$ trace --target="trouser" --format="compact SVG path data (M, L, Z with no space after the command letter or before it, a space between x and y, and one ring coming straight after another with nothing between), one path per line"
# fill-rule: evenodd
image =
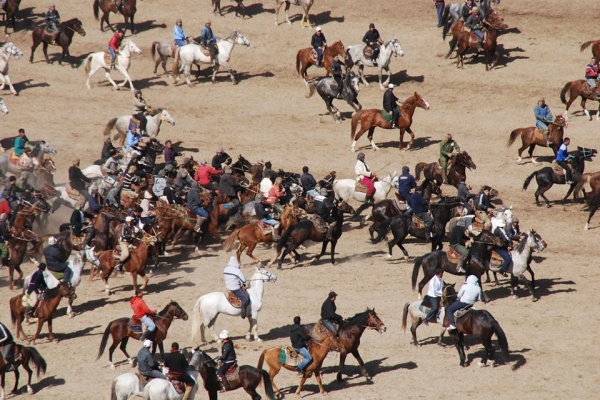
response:
M207 45L207 49L208 49L212 59L213 59L216 65L218 62L218 54L217 47L212 43L208 43Z
M5 241L4 243L0 243L0 265L2 265L8 260L9 254L8 246ZM5 237L4 239L6 240L10 239Z
M338 86L337 93L338 96L342 94L343 86L343 80L341 75L333 75L333 79L334 79Z
M466 307L470 305L469 304L461 302L462 301L456 301L448 307L446 311L446 315L448 316L448 320L451 325L455 325L455 318L454 314L456 311Z
M86 228L82 231L85 233L85 238L83 243L84 247L87 246L89 246L94 236L95 231L93 227L90 226Z
M369 46L372 50L372 54L371 59L372 61L376 61L379 55L380 51L380 49L379 44L375 44L373 45L369 45Z
M505 273L508 269L510 265L511 261L511 258L509 253L506 249L502 248L494 248L495 251L502 257L503 261L501 265L500 270L501 273Z
M312 188L314 189L307 190L306 193L308 195L309 195L314 198L318 196L319 194L316 189Z
M176 39L174 40L175 44L179 47L183 47L186 44L184 40L180 39Z
M315 49L317 53L317 66L320 66L322 62L323 56L323 52L322 48L315 48Z
M117 55L115 50L110 47L108 49L111 56L111 67L114 67L115 63L115 60Z
M156 329L156 326L152 318L146 315L142 317L139 320L147 326L147 331L152 332Z
M571 181L572 177L571 176L571 171L566 161L558 161L557 159L557 164L562 167L565 171L565 178L566 182L567 182Z
M386 110L389 114L391 111L392 115L392 121L391 119L392 124L392 128L393 128L397 127L400 114L399 109L398 107L393 107L393 109L391 110Z
M376 189L374 185L373 179L369 177L363 177L361 181L363 185L367 188L366 197L370 199L372 199L375 193Z
M223 362L219 367L217 371L218 377L220 378L223 389L224 390L229 390L229 385L226 376L226 371L232 366L234 362L232 361L230 362Z
M482 46L483 36L484 36L482 31L479 29L477 29L472 31L475 36L477 36L478 40L478 47L480 47Z
M426 315L425 320L426 322L430 322L432 318L434 318L437 314L438 313L440 300L439 297L429 297L430 304L431 308L430 309Z
M124 241L120 241L119 244L121 251L120 259L120 263L124 263L126 261L130 254L129 249L129 243Z
M425 236L428 241L431 237L430 233L431 234L433 223L434 222L427 212L423 212L416 215L422 219L425 224Z
M322 319L321 322L325 328L331 332L336 336L338 335L338 331L335 325L332 321L326 319Z
M145 113L139 113L134 115L135 118L140 121L140 129L141 133L147 133L146 131L147 121L147 117L143 114Z
M443 179L446 180L447 178L447 172L448 158L441 156L439 160L440 166L441 166Z
M444 5L442 4L436 6L436 9L438 21L438 27L441 27L443 24L443 19Z
M159 371L157 370L150 370L152 371L142 373L142 375L148 377L152 378L156 378L167 379L166 376Z
M242 303L241 308L241 314L242 318L245 318L248 313L250 304L250 299L246 292L240 288L241 289L232 290L232 291L235 295L239 297Z
M592 78L586 78L586 81L592 91L592 95L595 95L595 91L596 89L597 83L596 79Z
M304 358L302 362L297 366L297 370L300 371L304 370L312 361L312 357L306 347L303 347L299 348L294 348L294 350Z
M549 131L548 133L548 128L547 124L541 121L537 121L536 123L536 127L543 133L543 137L546 142L549 140L548 137Z
M76 189L78 193L82 195L85 199L85 201L89 203L91 198L92 198L91 194L86 190L84 189ZM82 204L82 209L83 207L83 205L86 203Z
M209 216L205 209L201 207L196 207L192 209L189 210L192 212L197 215L202 217L203 218L208 218Z

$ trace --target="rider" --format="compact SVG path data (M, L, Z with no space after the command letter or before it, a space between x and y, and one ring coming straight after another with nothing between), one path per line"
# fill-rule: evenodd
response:
M331 215L334 205L331 201L327 196L328 192L326 188L320 188L320 194L314 198L314 209L315 214L322 218L322 220L326 223L328 227L326 237L327 240L330 240L334 229L337 223L336 219Z
M482 44L483 40L483 36L484 36L482 31L483 27L483 22L479 14L479 9L476 7L472 7L471 11L471 15L466 19L465 26L467 28L478 38L478 52L483 50Z
M218 48L216 44L217 38L214 34L211 28L211 21L207 20L204 27L203 27L201 32L200 41L201 45L209 50L211 57L214 61L214 65L218 65Z
M245 319L250 305L250 299L245 289L246 278L240 268L240 266L236 256L231 256L229 261L223 272L224 279L226 288L237 296L242 301L241 310L241 315L242 319Z
M216 149L216 153L213 157L211 163L212 167L218 170L222 170L226 165L231 165L232 161L231 157L225 152L224 151L223 147L219 147Z
M322 63L324 50L327 46L326 39L322 32L321 27L317 27L316 30L311 39L311 46L317 53L317 62L316 67L320 67Z
M319 194L316 190L317 181L315 179L313 175L309 173L309 169L308 166L303 166L302 170L302 174L300 178L300 182L303 189L304 193L313 197L314 198Z
M129 247L133 242L136 233L139 232L139 228L133 224L135 218L131 216L127 216L125 219L125 223L122 224L121 233L119 240L119 246L121 250L120 259L119 263L115 266L115 270L122 271L124 263L128 259L129 255Z
M200 197L199 193L200 191L200 187L198 182L194 181L191 186L187 194L187 206L188 210L196 214L196 224L194 230L198 233L201 229L202 225L209 215L203 207L203 201Z
M236 364L237 358L234 345L232 341L229 336L229 330L223 330L219 335L219 337L222 341L222 354L219 358L221 364L217 371L217 376L221 384L221 392L229 391L229 386L226 377L226 373L229 368Z
M470 203L471 200L478 197L470 192L472 186L466 185L466 176L462 175L460 179L460 182L457 188L457 196L461 202L463 207L467 210L467 214L470 214L474 211Z
M72 271L67 262L68 256L66 257L58 245L57 239L52 235L48 240L48 246L44 248L43 252L48 270L52 272L63 273L62 282L66 283L71 286Z
M281 206L279 200L284 196L286 192L283 186L283 180L281 177L277 177L273 185L269 190L267 198L263 200L263 204L267 205L271 205L274 210L280 215L282 211Z
M308 365L312 362L312 357L308 349L309 344L311 339L309 335L305 332L303 327L301 324L301 320L300 316L295 316L293 320L294 323L290 329L290 338L292 346L296 352L303 357L302 363L301 361L296 368L296 369L301 377L304 373L304 371Z
M476 302L481 300L481 289L478 283L478 278L474 275L469 275L466 279L466 283L462 286L457 295L457 300L448 307L446 311L448 318L449 325L447 329L450 331L452 330L456 330L454 313L459 310L472 305Z
M7 369L5 366L2 372L2 376L4 377L4 372L14 371L15 357L15 353L14 348L15 344L14 339L8 328L2 323L0 321L0 346L2 349L2 356L8 365Z
M109 41L108 45L108 49L111 56L111 63L110 68L115 70L115 61L121 45L121 42L124 36L124 30L120 27L114 34Z
M206 159L200 161L200 166L196 170L194 177L194 180L199 183L199 185L207 189L212 191L216 190L218 185L210 178L213 176L217 177L221 175L223 171L222 170L218 170L209 165Z
M264 175L264 176L259 185L259 190L262 197L266 199L268 196L269 192L273 185L273 182L271 178L271 174L268 170Z
M49 8L44 17L49 33L53 33L58 32L58 25L60 22L60 16L53 3ZM52 44L56 44L53 38Z
M451 133L446 133L440 143L440 156L439 161L442 171L443 183L447 184L448 182L447 175L448 177L448 163L451 158L455 154L460 152L460 148L456 142L454 141Z
M231 167L227 165L224 167L223 172L224 172L219 181L218 190L221 195L227 196L229 201L235 205L239 205L239 202L235 188L239 186L236 182L233 176L231 175L233 171Z
M77 204L72 214L70 219L70 223L72 230L73 235L77 237L81 237L83 232L85 232L85 238L83 244L86 249L90 248L90 244L95 232L92 224L87 224L86 218L93 220L95 216L93 214L85 212L81 210L81 205Z
M168 139L170 140L165 141L164 157L165 163L165 164L169 164L175 166L177 166L177 162L174 157L185 155L181 152L178 152L173 149L173 145L172 140Z
M110 157L110 153L111 149L116 151L116 149L112 143L112 139L109 135L104 141L103 146L101 153L101 161L104 162Z
M189 40L188 36L185 33L182 26L182 19L177 17L176 22L176 23L173 30L174 38L175 45L179 47L183 47Z
M433 318L437 316L440 306L440 300L442 293L444 282L442 278L444 271L442 268L439 267L435 269L435 274L429 283L427 297L428 297L430 309L429 309L423 322L427 325L431 320Z
M334 323L340 323L344 320L342 316L336 313L337 308L335 304L335 301L337 297L337 293L333 291L329 291L328 297L323 303L321 309L321 322L325 328L331 332L337 337L339 337L338 329Z
M39 295L47 290L47 285L43 273L46 269L46 263L39 263L37 266L38 269L32 275L28 286L26 290L26 296L28 300L28 306L25 314L27 318L32 317L36 308L39 299Z
M357 154L357 161L355 167L356 181L360 181L367 189L365 200L366 203L373 202L374 197L376 190L374 182L377 178L376 174L370 170L368 166L365 161L365 154L361 152Z
M364 35L362 40L366 45L372 49L371 61L375 67L377 64L377 59L379 55L380 51L379 45L383 43L383 40L382 40L378 30L375 27L374 23L370 23L368 31Z
M72 189L77 191L81 195L85 198L85 200L82 205L82 206L86 203L84 202L89 200L90 196L89 192L86 189L86 183L90 183L92 180L84 175L80 168L80 160L81 159L77 158L72 161L72 166L68 170L69 179L69 183Z
M142 96L142 91L138 89L134 90L133 106L134 104L133 117L139 121L140 121L140 134L142 135L147 134L147 119L146 115L150 112L151 108L146 101Z
M30 147L26 147L23 153L19 158L18 162L18 166L21 170L26 171L32 171L34 167L38 165L38 163L37 159L33 158L32 157L32 150Z
M25 134L25 130L21 128L21 129L18 130L18 135L15 139L14 150L13 148L14 157L19 157L23 154L26 147L26 144L29 140Z
M509 252L512 247L512 242L505 230L506 224L504 221L500 221L497 226L493 233L502 240L502 246L494 246L494 250L502 257L503 261L500 268L499 272L505 277L511 262L511 257Z
M491 202L491 197L490 195L491 191L491 187L485 185L482 189L478 197L477 204L477 210L487 212L490 208L494 209L495 207Z
M268 162L265 162L263 172L262 174L263 178L267 176L267 174L270 174L270 177L271 181L275 181L273 180L277 177L277 173L272 169L272 164L270 161L266 161Z
M466 264L469 257L469 250L466 246L469 239L469 232L467 228L459 224L453 227L451 232L449 242L449 246L456 251L461 255L457 265L457 273L465 273L465 269L463 268Z
M117 150L112 148L109 153L109 157L105 160L103 165L103 169L106 173L109 176L116 181L119 173L119 166Z
M515 216L513 216L512 219L511 224L506 227L505 231L508 237L513 241L519 242L521 238L521 234L519 224L519 219Z
M433 236L431 231L434 223L433 219L429 216L428 209L428 204L423 195L423 188L419 186L415 190L408 200L408 204L411 208L413 214L417 215L425 224L425 239L428 243Z
M337 89L336 96L338 98L342 98L343 84L343 77L341 65L338 54L335 54L331 66L332 75L337 85Z
M147 328L141 336L139 341L145 341L152 333L156 328L156 326L153 320L154 316L157 314L156 310L152 310L148 307L143 299L143 293L141 290L137 290L134 296L130 300L130 305L133 312L134 317L138 319L145 324Z
M592 56L590 63L586 66L585 73L585 78L588 85L591 91L592 97L593 99L598 100L599 96L596 90L597 83L599 76L600 69L599 65L598 58Z
M568 147L570 143L570 138L566 137L563 142L560 146L556 155L556 160L557 164L563 168L565 172L565 183L569 185L573 184L571 173L571 170L568 165L569 157L568 151Z
M463 20L466 21L469 17L471 14L472 8L474 7L473 0L465 0L465 3L462 8L461 13Z
M181 400L189 400L191 396L191 393L196 382L194 380L187 372L189 368L189 365L186 358L179 350L179 343L173 342L169 353L165 355L163 363L166 368L168 368L168 374L173 376L177 380L185 383L185 392Z
M383 101L383 108L387 113L392 115L392 122L391 129L395 129L397 126L398 119L400 115L399 103L399 99L395 95L393 92L394 86L392 83L388 84L388 89L384 92Z
M416 188L417 186L415 179L411 174L408 166L402 166L402 174L398 178L398 192L401 197L407 202L411 194L411 190Z
M149 349L152 347L153 343L151 340L147 339L143 341L143 347L139 351L137 355L136 360L138 365L138 369L141 375L147 378L157 378L168 379L159 370L160 366L154 359Z
M553 121L553 116L551 111L547 105L544 98L542 97L538 99L538 103L534 108L534 113L536 120L536 126L543 134L543 138L548 146L552 145L548 136L549 133L548 128L548 124Z

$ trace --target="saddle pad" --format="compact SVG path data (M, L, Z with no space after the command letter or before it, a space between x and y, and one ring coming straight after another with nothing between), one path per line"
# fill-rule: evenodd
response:
M70 184L67 184L66 189L67 195L73 200L77 201L81 201L85 200L85 197L82 195L76 190L72 188Z
M310 57L311 57L313 62L316 63L318 55L316 50L313 48L310 53Z
M564 175L565 172L564 171L563 167L560 166L555 160L552 161L552 166L554 173L556 173L558 175Z
M394 200L394 205L398 210L403 211L407 210L408 206L406 202L397 198L395 199ZM398 193L397 196L399 196Z
M143 331L142 324L141 320L137 319L136 317L132 316L128 322L130 329L136 333L140 333Z
M64 276L64 272L50 271L49 269L48 272L54 276L54 277L60 281Z
M18 162L20 158L20 157L15 155L14 153L11 153L10 160L11 163L16 165Z
M355 190L355 192L366 193L367 191L367 189L365 185L360 181L356 181Z
M227 370L225 375L227 380L230 382L237 381L239 377L239 369L237 364L235 364L232 366Z
M240 299L234 292L230 291L228 291L226 296L229 303L235 308L241 308L242 303Z
M318 232L322 234L326 233L328 229L328 224L319 216L315 214L311 214L313 215L309 215L307 219L311 221Z
M383 109L381 109L381 115L383 119L387 122L391 122L392 118L392 115L391 115L386 111Z
M223 203L223 207L228 210L233 208L236 206L231 202L227 203Z
M451 247L450 246L446 254L449 261L454 264L457 264L461 256L461 254Z
M177 394L181 395L185 390L185 386L184 382L180 381L176 376L169 373L168 374L167 372L166 377L173 386Z
M365 58L371 58L373 54L373 49L369 46L365 46L363 50L363 54Z
M464 308L456 311L455 314L455 318L457 319L462 317L472 310L472 306L468 306L467 308Z
M303 357L298 353L290 346L283 346L280 352L279 361L284 364L295 367L303 360Z
M417 229L421 229L425 228L425 224L421 218L414 214L412 216L412 222L415 228Z

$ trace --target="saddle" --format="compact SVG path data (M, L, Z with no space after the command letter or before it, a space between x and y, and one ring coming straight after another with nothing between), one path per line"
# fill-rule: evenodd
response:
M473 310L473 305L469 305L465 307L456 311L454 314L456 319L460 318L467 314L469 312Z
M360 181L356 181L355 190L355 192L366 193L367 191L367 187Z
M476 211L474 217L472 221L472 228L477 231L481 232L482 230L487 229L489 230L491 228L491 224L489 218L486 213L485 211Z
M14 165L18 165L18 163L20 159L20 157L15 155L14 153L11 153L10 158L10 162Z
M470 44L471 44L477 45L479 40L477 36L472 32L470 32ZM483 35L482 43L484 43L487 37L487 31L482 29Z
M557 160L553 160L552 163L553 172L558 175L564 175L565 173L565 172L562 166L559 165L556 161ZM573 170L570 164L568 164L570 170L573 172Z
M272 234L274 233L274 229L272 226L261 221L260 222L259 220L258 225L262 230L263 235L267 235Z
M118 246L114 248L112 253L112 257L117 260L120 260L121 254L122 252L120 246ZM137 248L133 246L134 245L129 244L129 246L128 246L130 250Z
M363 56L366 58L371 59L372 56L374 51L373 50L370 46L365 46L363 50Z
M129 328L136 333L142 333L143 329L141 320L137 318L134 316L133 316L129 319L128 324Z
M311 61L316 64L318 58L318 54L316 50L313 48L312 50L311 48L310 56L312 60Z
M382 118L387 122L392 122L392 115L389 114L386 110L382 108L380 111ZM399 118L401 117L401 113L399 107L395 107L398 109L399 113Z
M408 209L408 206L405 200L399 193L395 193L395 199L393 199L393 205L396 209L400 211L404 211Z
M290 346L282 346L279 357L279 362L296 368L304 358Z
M412 223L416 229L423 229L425 228L425 224L423 220L421 218L414 214L412 214Z
M242 306L242 302L240 298L233 292L232 291L227 291L226 296L226 297L228 301L232 307L240 309ZM242 290L247 294L246 288L242 287Z
M320 233L323 234L327 233L328 227L329 227L328 223L324 221L321 217L315 214L311 214L313 215L309 215L307 219L311 221L316 230Z
M185 392L185 384L183 381L179 380L179 377L169 373L165 375L167 379L173 386L178 395L180 395Z
M67 184L66 189L67 194L69 198L78 202L81 201L85 201L85 197L78 192L77 190L73 189L71 185L69 184Z
M229 367L225 373L225 378L226 376L227 381L232 382L237 381L239 378L239 369L237 363L235 363L230 367Z
M110 53L106 52L104 52L104 60L105 64L110 65L111 63L111 57ZM118 65L118 54L116 58L115 56L115 66Z
M498 272L503 261L502 257L495 251L493 250L491 254L489 265L490 270L494 272Z
M448 259L451 263L456 264L457 264L461 256L461 254L451 247L450 246L448 250L446 253Z

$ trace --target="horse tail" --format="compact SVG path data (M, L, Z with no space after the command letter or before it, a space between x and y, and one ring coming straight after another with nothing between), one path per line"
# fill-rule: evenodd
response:
M346 49L345 65L347 71L352 69L354 65L354 61L351 56L349 47L348 49Z
M107 326L103 334L100 345L98 353L96 360L98 360L102 355L106 347L107 341L108 343L108 338L110 335L111 325L112 327L112 320Z
M427 164L425 163L418 163L415 168L415 177L416 181L419 181L420 179L420 175L424 168Z
M405 332L406 330L407 322L409 307L411 303L410 302L406 302L403 308L402 326L402 330Z
M99 18L99 0L94 0L93 7L94 16L97 21Z
M153 61L157 60L156 59L156 56L157 48L160 44L161 43L157 41L153 41L151 45L151 53Z
M418 274L424 257L422 256L415 258L415 260L411 281L413 291L417 290L416 289Z
M583 186L587 183L589 183L590 178L590 174L588 173L584 173L579 180L573 190L573 195L576 200L579 196L579 192L583 189Z
M532 174L528 176L524 182L522 190L527 190L528 187L530 183L534 176L536 176L536 175L538 171L536 171L532 173Z
M94 54L89 54L83 62L83 69L85 73L85 74L89 74L91 66L90 68L90 66L93 55Z
M355 134L357 129L358 123L361 117L363 110L358 110L360 111L356 111L352 117L351 124L351 139L354 140Z
M496 336L497 336L499 345L503 355L507 358L509 357L509 348L506 336L503 330L495 319L492 318L492 329Z
M103 133L104 139L110 137L111 130L114 128L118 119L117 117L110 119L109 121L105 127Z
M589 46L596 42L596 40L591 40L586 42L581 45L580 50L582 52L586 50Z
M193 310L192 325L192 329L191 333L192 337L192 343L196 343L198 334L200 332L202 323L202 312L201 307L202 303L201 301L203 297L200 297L194 306Z
M448 35L449 29L452 23L448 21L449 14L450 4L446 4L444 8L442 19L444 25L443 27L443 31L442 36L443 34L443 40L445 40L447 35Z
M509 138L507 142L507 147L509 147L514 143L517 138L521 133L522 132L521 128L519 128L512 131Z
M309 87L309 93L304 97L309 98L313 96L316 88L316 81L312 80L313 81L310 81L308 85Z
M302 50L299 50L296 57L296 69L298 74L300 74L301 66L301 59L300 55Z
M23 350L28 353L29 353L30 359L35 367L37 378L41 375L46 373L47 368L47 364L45 360L38 351L38 350L33 347L23 347Z
M270 400L275 400L275 395L273 389L273 388L269 374L263 369L262 368L260 374L261 372L263 383L265 388L265 392L267 396Z
M566 96L566 92L569 90L572 83L573 82L567 82L561 91L560 95L561 101L562 103L566 105L567 103Z
M223 246L225 251L229 251L237 238L239 237L240 229L241 228L238 228L233 231L225 241Z
M286 244L290 237L294 229L295 225L291 225L285 232L282 236L277 243L277 254L280 254L281 251Z
M177 48L176 52L175 53L175 57L172 71L172 75L177 79L177 78L179 74L180 54L180 48Z
M257 368L262 370L262 368L266 352L268 351L266 350L264 350L261 354L258 361Z

